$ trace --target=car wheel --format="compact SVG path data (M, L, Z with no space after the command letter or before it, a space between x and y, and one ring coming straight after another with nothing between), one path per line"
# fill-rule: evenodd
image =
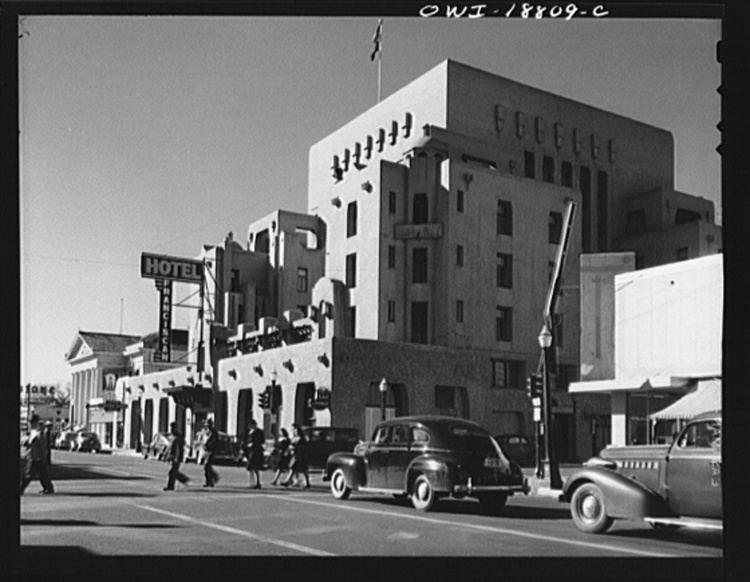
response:
M613 519L606 512L606 508L605 497L599 486L593 483L585 483L576 489L571 499L570 506L572 518L576 526L582 531L586 533L603 533L612 525Z
M482 495L479 499L481 505L487 512L492 514L499 513L505 505L507 501L507 494L501 493L495 493L497 494Z
M433 506L436 500L436 494L428 478L424 475L419 475L416 479L413 486L411 498L412 503L415 508L420 511L429 511Z
M347 484L345 475L343 470L339 468L334 471L331 480L331 491L334 498L345 500L350 496L352 490Z

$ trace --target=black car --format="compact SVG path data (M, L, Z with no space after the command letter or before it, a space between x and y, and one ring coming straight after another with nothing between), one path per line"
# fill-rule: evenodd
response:
M502 509L509 495L528 492L528 484L518 465L508 460L497 443L485 429L473 422L453 417L431 416L412 416L391 419L377 426L371 441L362 444L352 453L339 452L332 454L327 461L324 480L330 481L332 495L338 499L347 499L353 490L391 494L395 496L409 496L414 508L427 512L439 498L451 496L455 498L475 497L492 512Z
M308 464L311 469L325 469L328 457L333 453L341 451L351 452L360 441L358 435L358 430L354 428L326 427L303 427L303 432L308 440Z
M519 434L502 434L494 436L509 459L517 463L522 466L532 466L535 462L535 454L534 445L526 436Z

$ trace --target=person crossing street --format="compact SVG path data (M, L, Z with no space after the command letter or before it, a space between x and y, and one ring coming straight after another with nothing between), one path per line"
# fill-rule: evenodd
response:
M215 429L213 420L209 418L206 422L206 428L207 434L203 445L204 451L204 475L205 481L202 487L214 487L215 483L219 481L220 477L213 467L214 458L215 454L218 450L219 444L219 438L217 430Z
M176 423L172 422L170 426L171 437L167 459L170 464L170 469L168 475L168 480L164 491L170 491L175 489L175 481L185 484L189 483L189 478L179 470L184 457L184 451L185 443L183 435L179 431Z
M40 492L42 494L50 494L54 493L54 487L48 473L48 453L47 442L44 434L42 422L37 414L33 414L29 419L32 430L25 444L28 451L24 464L20 489L20 493L23 494L26 488L35 477L38 478L43 488Z

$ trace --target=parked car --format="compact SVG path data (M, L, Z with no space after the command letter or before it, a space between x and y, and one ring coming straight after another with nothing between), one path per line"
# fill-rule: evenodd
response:
M534 445L526 436L519 434L499 434L495 438L508 458L522 466L531 466L535 464L535 454Z
M586 462L583 468L570 475L564 485L562 499L569 502L572 519L579 529L588 533L601 533L609 529L615 519L643 520L657 528L686 527L723 530L722 487L721 412L701 414L691 420L669 445L656 445L609 447L602 450L599 455Z
M70 450L74 449L77 437L77 433L74 431L64 431L59 434L55 440L54 445L55 449L66 450Z
M333 453L341 451L352 452L355 446L360 442L357 428L327 427L303 427L303 432L308 440L308 460L310 469L325 469L328 457Z
M218 449L214 455L214 463L219 464L223 464L242 465L244 456L242 449L236 437L222 432L218 432L218 438L219 442ZM200 433L194 439L192 452L186 452L185 462L190 462L203 463L203 459L202 448L204 436Z
M101 444L98 436L96 433L84 431L81 431L77 433L74 450L81 452L93 452L97 453L101 451Z
M170 437L169 433L159 432L154 435L150 443L146 445L142 448L142 452L144 459L152 457L158 460L166 460L167 455L169 450L171 437Z
M528 483L519 466L508 460L497 443L485 429L473 422L453 417L431 416L410 416L391 419L378 425L373 434L372 440L357 446L354 452L338 452L329 456L323 480L330 481L332 495L338 499L347 499L353 490L391 494L400 497L408 496L416 510L429 511L439 498L451 496L455 498L475 497L490 511L495 512L504 506L508 497L516 493L528 493Z

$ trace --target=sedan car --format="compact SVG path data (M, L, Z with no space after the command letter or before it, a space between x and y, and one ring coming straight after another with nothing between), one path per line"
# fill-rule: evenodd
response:
M77 437L77 433L73 431L64 431L55 439L54 446L56 449L65 450L70 450L74 449Z
M311 469L324 469L326 465L328 457L333 453L341 451L351 452L359 442L358 431L354 428L326 427L303 427L303 432L308 440L308 464Z
M535 452L533 443L525 436L520 434L500 434L495 437L499 444L510 460L515 462L522 466L532 466L535 462Z
M475 497L491 512L497 511L505 505L508 496L518 493L529 493L528 484L518 465L508 460L497 443L485 429L473 422L453 417L431 416L412 416L391 419L376 426L372 440L355 447L355 452L336 452L327 459L324 480L329 481L333 496L338 499L347 499L353 490L391 494L398 497L408 496L416 510L429 511L439 498L450 496L456 498Z
M152 457L158 460L165 460L170 446L170 435L167 433L161 432L155 434L149 444L145 445L142 449L142 453L145 459Z
M81 452L93 452L97 453L101 451L101 444L98 435L92 432L81 431L77 435L74 450Z

